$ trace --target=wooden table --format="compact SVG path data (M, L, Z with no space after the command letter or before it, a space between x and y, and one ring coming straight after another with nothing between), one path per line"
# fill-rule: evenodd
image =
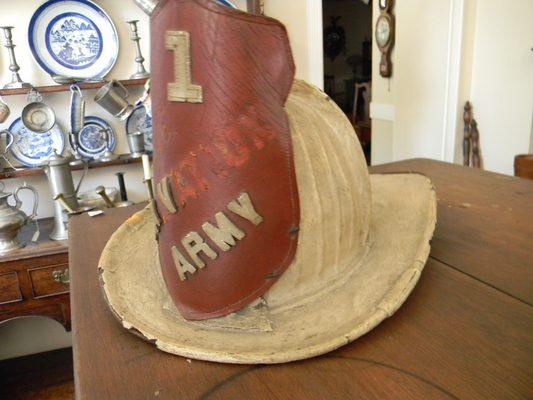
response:
M372 168L373 172L416 171L428 175L436 186L439 199L439 218L430 260L417 287L397 314L357 341L325 356L305 361L275 366L222 365L185 359L163 353L122 329L110 313L102 296L97 277L97 263L101 252L110 235L136 208L115 210L95 220L82 215L72 222L70 255L75 381L77 398L82 399L327 399L355 398L360 399L533 399L533 183L517 179L427 160L414 160Z

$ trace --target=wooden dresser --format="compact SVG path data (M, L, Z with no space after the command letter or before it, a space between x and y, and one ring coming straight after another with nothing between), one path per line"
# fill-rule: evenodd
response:
M68 252L68 242L64 241L55 242L48 238L53 226L53 219L39 220L41 234L38 243L30 243L26 247L4 256L0 256L0 323L15 318L26 316L43 316L51 318L62 324L69 331L71 327L69 291ZM23 228L19 236L20 240L24 242L29 242L35 230L35 224L31 223Z

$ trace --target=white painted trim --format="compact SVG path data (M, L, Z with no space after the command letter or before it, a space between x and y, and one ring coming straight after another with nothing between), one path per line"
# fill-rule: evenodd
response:
M459 97L461 70L464 23L464 18L465 0L451 0L449 23L448 50L448 59L446 79L443 130L441 154L441 160L454 163L457 131L457 125L459 114Z
M394 105L371 102L370 107L370 117L374 120L378 120L390 122L395 122L396 116L396 108Z
M311 83L323 90L324 88L324 65L323 42L323 15L322 0L305 0L307 4L307 35L309 79L310 83Z

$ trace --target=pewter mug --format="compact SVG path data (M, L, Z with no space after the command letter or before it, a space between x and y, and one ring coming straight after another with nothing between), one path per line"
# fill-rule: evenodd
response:
M129 93L125 86L117 80L113 80L101 88L97 93L94 100L109 113L120 120L125 120L133 111L133 106L126 100L129 95Z
M0 123L4 123L6 121L10 114L10 109L7 104L3 101L2 97L0 95Z
M26 184L18 188L12 193L8 193L4 192L5 185L1 182L0 192L0 255L6 254L25 246L17 240L17 236L21 228L37 216L37 212L39 200L37 191L33 187ZM18 196L19 192L26 189L31 191L34 196L34 204L32 214L28 216L20 210L22 203ZM9 196L13 196L15 200L15 205L11 206L8 202Z
M134 158L138 158L142 156L145 152L144 133L140 131L125 135L127 139L130 150L131 156Z

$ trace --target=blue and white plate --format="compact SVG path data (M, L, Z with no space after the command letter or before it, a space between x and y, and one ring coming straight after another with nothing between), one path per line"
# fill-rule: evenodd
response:
M233 8L237 8L231 1L227 0L217 0L220 4Z
M87 116L85 119L85 125L79 133L78 136L78 151L82 157L95 159L101 157L107 150L107 145L105 136L102 130L105 129L109 129L111 137L110 151L114 151L116 147L116 135L113 129L106 121L101 118L93 116Z
M33 55L40 66L48 73L52 75L71 76L82 78L103 78L113 67L118 57L119 45L118 35L115 26L109 17L99 6L88 0L49 0L38 8L30 22L28 35L30 47Z
M126 122L126 130L127 134L128 134L140 131L144 133L145 150L151 152L153 151L153 131L152 120L151 116L147 114L146 109L144 105L141 104L136 107L132 113L128 118Z
M48 158L53 155L54 149L58 154L62 154L65 148L65 141L64 134L60 127L56 124L50 131L43 133L38 133L31 131L25 127L20 117L13 122L9 128L14 137L14 142L11 148L11 153L16 160L24 166L33 167L39 166L47 162Z

